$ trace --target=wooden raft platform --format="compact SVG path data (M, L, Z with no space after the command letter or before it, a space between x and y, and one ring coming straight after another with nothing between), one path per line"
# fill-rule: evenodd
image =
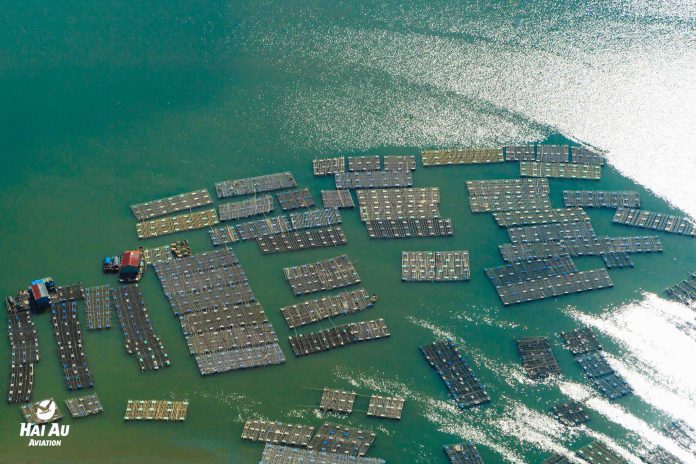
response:
M615 372L614 369L610 366L601 352L597 351L576 356L576 360L589 378L595 378L604 376Z
M346 291L281 308L280 310L287 323L290 328L294 328L299 327L341 315L353 314L364 310L370 307L374 304L374 300L363 288L355 290Z
M234 226L228 226L223 227L209 230L210 237L212 242L214 246L221 246L236 243L241 240L237 234Z
M620 252L607 252L605 253L601 253L601 256L605 263L605 265L608 269L619 268L634 267L634 263L628 254Z
M611 449L604 443L598 440L596 440L591 443L579 449L576 453L577 455L586 461L591 464L629 464L629 462L624 459L617 453Z
M499 211L522 210L547 209L551 207L550 199L546 196L531 194L513 195L506 194L502 195L478 196L470 196L469 200L471 211L475 213Z
M292 210L302 208L309 208L314 206L315 202L308 188L304 188L302 189L296 189L283 192L278 192L276 196L280 204L283 211Z
M202 228L209 227L219 223L219 219L214 208L201 211L140 222L136 224L136 231L139 239L151 238L174 233Z
M666 289L665 293L669 296L687 305L690 305L696 302L696 272L691 274L688 278L677 284Z
M515 178L511 179L470 180L465 182L470 196L521 196L525 197L534 196L548 196L549 192L549 184L547 179L543 178L538 179L534 178L526 178L524 179Z
M349 286L360 282L360 278L353 264L350 260L347 255L341 255L336 257L299 266L288 267L283 269L284 274L295 295L299 295L313 293L322 290L327 290Z
M296 180L290 172L278 173L253 177L219 182L215 184L216 191L218 198L222 199L227 197L238 196L277 190L293 188L297 186Z
M274 216L268 218L242 223L235 226L236 234L240 240L251 240L270 235L287 232L292 230L291 224L286 216Z
M365 223L368 235L372 239L393 239L404 238L427 237L441 237L453 235L453 228L451 219L433 218L422 218L419 219L372 220Z
M537 279L514 283L495 288L499 295L504 305L517 304L537 300L604 288L612 287L613 283L606 269L601 268L584 271L580 271L564 275L541 277Z
M551 409L552 416L565 425L570 427L573 426L578 426L589 421L590 417L587 413L585 408L580 402L573 401L554 405Z
M402 281L422 281L433 282L464 281L470 279L469 254L467 250L458 250L456 251L403 251L401 267L402 271Z
M250 420L245 423L242 433L241 438L255 442L261 442L302 447L306 447L311 439L315 428L314 426L298 424L288 424L275 421Z
M594 164L583 164L561 163L530 161L520 161L520 176L525 177L543 177L576 179L597 180L601 180L601 166Z
M633 393L632 387L627 383L625 379L616 373L610 373L612 374L593 379L592 386L611 401Z
M563 222L576 222L581 221L590 222L590 218L584 210L580 208L548 208L550 209L530 210L517 210L493 212L493 216L499 226L504 227L508 227Z
M331 175L342 172L345 172L345 157L341 156L341 157L326 158L316 159L313 160L313 170L314 176L320 176Z
M6 297L6 303L8 322L8 333L11 354L8 393L8 403L25 403L30 400L33 388L34 378L34 363L39 361L39 348L36 328L32 319L28 301L17 302L13 297ZM28 294L23 293L28 300Z
M337 189L369 189L380 188L403 187L410 187L413 183L411 171L355 171L335 174L335 183Z
M355 206L352 196L349 190L322 190L321 193L322 198L322 202L325 208L354 208Z
M257 324L250 324L243 326L234 326L216 330L208 330L185 335L186 340L190 353L195 356L214 352L227 351L266 345L277 343L278 339L271 325L267 320Z
M381 163L380 158L377 154L373 156L356 156L348 157L348 170L352 172L355 171L368 171L381 170Z
M296 251L323 247L340 246L347 244L347 239L341 227L323 227L318 228L299 230L293 230L286 232L257 237L256 241L260 249L263 254L269 254Z
M185 401L147 400L128 400L124 420L143 420L166 421L184 421L186 418L189 402Z
M551 350L551 347L546 337L528 337L526 338L521 338L516 341L518 352L521 358L523 367L530 378L535 379L540 379L555 375L560 375L561 371Z
M110 286L106 284L85 289L85 296L86 312L89 330L94 330L107 329L111 327L111 299Z
M27 423L35 424L39 425L53 422L62 419L62 414L57 404L53 398L33 403L25 404L21 406L21 410ZM52 416L48 418L42 418L37 414L40 410L42 412L50 410L52 406L55 408Z
M70 413L73 418L80 418L101 413L104 410L96 393L94 394L71 398L65 400L66 405Z
M77 314L77 301L62 301L52 304L50 309L52 322L58 350L59 359L63 369L67 389L72 390L92 387L93 383L82 344L82 334Z
M386 464L384 460L375 458L359 457L341 454L315 451L299 448L277 445L268 443L265 447L259 464Z
M333 411L346 414L352 414L354 402L357 393L331 389L325 387L323 390L319 408L323 411Z
M198 366L201 375L206 375L256 367L276 365L284 363L286 359L278 343L274 343L264 345L249 347L245 348L207 353L195 356L195 360Z
M136 354L142 371L157 370L171 365L165 347L155 332L150 320L148 312L142 295L137 285L127 285L111 289L116 311L125 339L125 348L129 354Z
M563 190L564 206L569 207L598 208L640 208L640 194L636 191L619 191L597 190Z
M422 152L421 157L423 166L426 167L444 165L469 164L492 163L504 162L503 153L502 148L468 148L466 149L457 149L427 150Z
M220 220L225 221L241 219L267 213L273 211L273 199L271 195L261 195L261 196L250 198L243 200L222 204L218 206Z
M198 190L147 202L131 205L130 208L138 221L146 220L184 210L191 210L191 209L212 204L212 199L206 188Z
M346 324L315 332L288 337L295 355L299 357L324 351L360 342L389 337L390 333L383 319Z
M573 355L576 355L601 350L602 348L592 330L588 327L584 327L582 328L577 328L570 331L561 332L561 336L567 349L569 349Z
M597 236L590 222L582 221L573 221L575 222L551 223L534 225L530 226L512 227L507 229L510 240L513 244L518 243L528 243L554 241L561 241L571 239L592 239Z
M253 326L268 322L264 310L259 302L247 303L249 304L234 305L218 308L186 313L179 316L179 320L181 324L184 335L188 335L237 327Z
M460 444L444 445L444 450L452 464L483 464L484 462L475 446L471 443L458 443Z
M372 395L369 403L367 415L369 416L399 420L400 420L402 415L403 409L405 402L405 398L401 397L385 397L376 395Z
M372 220L407 219L430 218L440 217L439 206L440 201L439 188L414 188L390 189L358 190L357 195L360 208L360 219L364 222Z
M575 146L571 146L571 162L579 164L590 164L605 165L605 158L603 154L587 148L583 147Z
M613 218L613 223L677 234L689 236L696 236L696 226L692 220L686 216L677 216L645 210L618 208Z
M531 144L526 145L521 145L511 146L509 145L504 147L506 161L532 161L536 160L535 149L535 145Z
M296 230L301 229L334 225L342 223L342 218L339 210L335 208L321 208L302 212L291 213L290 218L292 228Z
M496 288L505 286L510 284L534 280L545 277L570 274L577 271L576 265L568 255L561 255L561 256L544 259L539 259L523 260L500 266L485 269L486 274Z
M374 441L376 436L373 432L332 423L327 422L320 426L308 444L306 449L329 453L344 454L350 456L364 456L367 452Z
M525 243L507 243L498 246L504 261L511 262L539 258L546 258L555 257L567 254L571 256L599 256L613 254L662 252L662 244L658 237L639 237L632 236L628 237L600 237L584 239L568 239L553 241ZM606 259L611 263L612 257Z
M30 400L33 388L34 376L34 362L27 362L25 363L11 363L10 370L8 394L8 403L25 403Z
M384 164L383 171L412 171L416 169L416 160L415 156L401 155L385 155L384 158Z
M536 160L538 161L556 163L567 163L570 161L569 156L569 145L549 145L539 144L537 147Z

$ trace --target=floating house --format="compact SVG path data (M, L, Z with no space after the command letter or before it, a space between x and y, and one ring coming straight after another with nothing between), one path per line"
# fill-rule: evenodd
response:
M143 254L141 250L130 250L124 252L121 259L119 276L122 282L135 282L139 281L142 275L144 262L143 259Z

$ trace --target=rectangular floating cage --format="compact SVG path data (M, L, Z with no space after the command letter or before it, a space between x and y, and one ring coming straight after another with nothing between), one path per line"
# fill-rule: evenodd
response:
M94 394L71 398L65 400L66 405L73 418L80 418L101 413L103 409L102 405L96 393Z
M278 192L276 196L280 204L283 211L305 208L309 208L314 206L315 202L308 188L301 189L295 189L283 192Z
M107 329L111 327L111 297L110 286L106 284L85 289L85 302L88 325L88 330L94 330Z
M412 171L356 171L354 172L335 173L335 183L337 189L373 189L378 188L409 187L413 185Z
M312 436L315 429L314 426L299 424L291 424L275 421L250 420L245 423L242 433L241 438L255 442L261 442L302 447L306 447Z
M340 347L366 341L389 337L390 333L383 319L364 321L336 326L316 332L301 334L289 337L290 344L296 356L303 356L329 350Z
M435 282L462 281L470 279L469 254L467 250L457 250L455 251L406 251L402 252L402 262L401 266L402 274L402 281L422 281Z
M365 223L368 235L372 239L394 239L424 237L443 237L453 235L453 228L451 219L433 218L424 218L420 219L371 220Z
M217 196L221 199L227 197L238 196L277 190L293 188L297 186L296 181L291 172L281 172L272 174L219 182L215 184Z
M132 205L130 207L137 220L142 221L184 210L191 210L191 209L212 204L212 199L206 188L194 191L180 194L161 199L146 202Z
M680 216L661 213L645 210L625 208L618 208L613 218L613 223L677 234L689 236L696 236L696 226L692 220L686 216Z
M369 403L367 415L369 416L399 420L400 420L402 415L403 409L405 402L405 398L401 397L389 397L374 395L372 395Z
M365 455L374 441L376 435L370 431L327 422L320 426L308 444L307 449L316 451L357 456L361 457Z
M372 156L358 156L348 157L348 169L350 172L359 171L373 171L381 169L381 164L380 157L376 155Z
M259 237L255 240L263 254L269 254L296 251L325 247L333 247L347 245L347 239L341 227L334 226L319 228L296 230Z
M202 228L209 227L220 223L215 209L208 209L201 211L144 221L136 224L136 231L139 239L151 238L174 233Z
M619 191L597 190L563 190L564 206L569 207L598 208L640 208L640 194L636 191Z
M568 178L566 179L601 180L601 170L602 166L594 164L584 164L562 163L526 161L520 161L520 176L525 177Z
M322 158L313 160L313 172L315 176L320 176L331 175L342 172L345 172L345 157L341 156L342 157Z
M303 265L284 268L283 272L295 295L300 295L349 286L360 282L360 278L353 264L347 255L341 255L336 257Z
M412 171L416 169L416 160L415 156L403 155L384 155L384 171Z
M349 190L322 190L321 193L323 206L326 208L354 208L355 206L352 196Z
M64 379L68 390L74 390L93 387L91 374L83 348L81 327L77 314L77 304L76 300L68 301L63 300L51 304L50 313L60 361L64 374Z
M342 315L353 314L369 308L374 304L375 298L369 295L366 290L362 289L345 291L315 299L306 301L281 308L281 313L287 322L290 328L294 328L299 327Z
M475 446L471 443L458 443L460 444L444 445L444 450L452 464L483 464L484 462Z
M559 375L561 372L557 362L552 352L551 347L546 337L528 337L522 338L516 340L518 352L521 358L523 367L530 378L535 379L540 379L555 375Z
M265 447L259 464L385 464L384 460L376 458L371 458L331 452L316 451L267 443Z
M503 152L503 148L467 148L463 149L453 149L431 150L423 151L421 155L423 167L445 165L474 164L504 162Z
M323 411L333 411L347 414L351 414L353 410L353 405L356 397L356 393L339 390L331 389L325 387L323 390L319 408Z
M227 221L241 219L268 213L273 211L273 199L271 195L262 195L260 196L222 204L218 206L219 212L220 221Z
M128 400L124 419L128 421L133 420L173 421L184 421L186 418L189 402L185 401L147 400Z

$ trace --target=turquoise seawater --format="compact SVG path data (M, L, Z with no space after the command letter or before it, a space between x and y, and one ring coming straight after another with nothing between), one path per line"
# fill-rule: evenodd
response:
M426 147L499 145L529 141L586 141L634 158L617 156L599 182L550 180L553 205L562 207L562 189L638 189L645 209L680 212L622 173L649 181L651 168L630 171L650 159L666 166L685 161L636 150L634 141L650 136L677 145L689 144L679 111L650 113L624 96L623 75L649 75L658 62L674 70L668 88L647 78L629 86L637 95L670 103L690 82L671 56L688 61L694 56L686 38L693 29L693 4L647 2L502 2L489 5L452 2L369 3L337 2L169 2L152 5L73 1L69 2L9 2L0 18L0 159L4 160L0 181L0 293L5 297L45 274L64 284L80 281L87 286L116 281L100 273L101 258L140 245L151 247L186 238L196 252L213 249L205 229L138 242L128 205L204 187L213 192L216 181L288 170L319 200L321 190L333 188L332 179L312 176L311 159L340 154L417 154ZM287 364L201 378L154 273L149 269L140 283L156 330L168 350L173 366L145 375L126 353L117 320L109 331L83 333L86 354L105 413L84 420L62 419L72 429L59 448L30 448L18 431L22 418L18 405L0 405L0 462L258 462L263 446L239 439L244 421L252 417L319 425L325 420L372 429L378 436L369 455L395 463L446 463L441 445L471 439L486 462L540 462L552 452L567 453L599 438L636 463L641 450L661 443L686 462L693 457L660 434L659 425L676 417L696 424L695 334L692 310L653 296L694 271L694 239L659 233L665 249L661 254L634 256L635 269L610 271L614 288L504 309L482 268L502 263L497 247L508 239L489 214L471 214L465 180L518 177L516 164L416 169L415 187L439 186L442 215L453 219L455 235L449 239L369 240L356 210L343 210L343 227L350 243L344 247L262 257L254 242L233 245L279 338ZM278 309L295 302L281 269L343 253L356 262L364 287L380 299L372 309L333 323L384 318L392 333L390 338L296 359L287 342L290 331ZM489 405L461 412L448 400L444 386L416 348L445 335L459 342L493 400ZM597 396L556 334L582 323L595 327L613 365L632 383L637 394L610 404ZM442 284L407 284L400 281L401 250L469 249L472 281ZM343 418L316 411L323 386L407 397L402 421L394 422L366 417L367 399L359 396L354 414ZM61 404L72 395L64 387L48 315L35 316L42 358L35 368L34 400L53 397ZM538 384L525 379L514 344L515 337L550 335L563 377ZM189 399L186 423L123 423L127 399ZM571 398L585 402L592 418L586 429L568 432L547 416L550 405ZM597 233L611 236L654 234L611 224L611 210L588 211ZM679 176L650 186L687 210L691 191ZM576 259L583 270L602 266L599 257ZM7 368L1 368L0 396L7 396ZM0 360L9 365L9 343L2 342ZM298 331L306 332L331 326L328 322ZM693 158L682 169L693 170Z

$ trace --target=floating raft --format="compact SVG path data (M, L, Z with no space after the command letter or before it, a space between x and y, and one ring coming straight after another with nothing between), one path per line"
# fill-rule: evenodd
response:
M297 186L295 179L290 172L283 172L272 174L221 182L215 184L217 194L218 198L223 198L277 190L293 188Z
M82 334L77 314L77 302L73 301L60 301L51 305L51 317L60 360L64 373L67 389L72 390L92 387L93 383L83 348L82 341Z
M571 461L565 456L557 454L555 454L551 456L542 461L542 464L571 464Z
M194 356L201 375L206 375L256 367L276 365L284 363L286 359L278 343L269 344L233 350L222 351Z
M345 172L345 157L341 156L341 157L326 158L318 159L313 160L313 172L315 176L320 176L331 175L342 172Z
M550 200L547 196L535 195L537 194L517 195L506 194L502 195L478 196L470 196L470 209L474 213L500 211L521 210L550 209L551 205Z
M634 267L634 264L630 256L625 253L619 252L609 252L605 253L602 253L601 256L605 263L605 266L609 269L617 268Z
M101 403L96 393L94 394L65 399L65 403L73 418L80 418L101 413L103 410Z
M248 240L275 234L287 232L292 230L292 226L286 216L275 216L259 220L242 223L235 226L236 234L240 240Z
M401 267L402 271L402 281L426 281L433 282L462 281L470 279L469 254L467 250L458 250L456 251L403 251Z
M341 255L336 257L299 266L288 267L283 269L284 274L295 295L299 295L313 293L322 290L327 290L349 286L360 282L360 278L353 264L350 260L347 255Z
M520 161L520 175L523 177L544 177L577 179L598 180L601 178L601 166L594 164L582 164L560 163L545 162L525 161Z
M86 312L89 330L107 329L111 327L111 299L110 286L106 284L85 289L85 296Z
M547 178L540 179L529 178L525 179L504 179L482 180L472 180L465 182L470 196L481 196L485 197L496 196L518 196L522 197L541 196L548 196L549 192L549 184Z
M411 171L355 171L335 174L336 189L368 189L398 187L410 187L413 183Z
M209 230L210 237L212 242L214 246L219 246L237 243L240 239L236 232L235 226L225 226L223 227Z
M405 398L401 397L385 397L376 395L372 395L369 403L367 415L369 416L399 420L400 420L405 402Z
M451 219L433 218L422 218L420 219L373 220L365 222L369 238L375 239L384 239L449 236L453 235L453 228Z
M592 330L588 327L578 328L571 330L573 331L562 332L561 336L564 341L566 347L570 350L573 355L576 355L601 350L603 350Z
M665 290L665 293L669 296L687 305L690 305L696 302L696 272L691 274L688 278L677 284Z
M356 397L356 393L330 389L324 387L319 408L323 411L333 411L351 415L353 409L353 405Z
M374 304L374 300L363 288L356 290L346 291L316 299L281 308L281 312L287 323L290 328L296 328L323 320L341 315L353 314L364 310L370 307Z
M536 160L541 162L562 163L569 163L569 149L568 145L545 145L541 144L537 146Z
M359 457L335 453L319 452L306 449L283 446L268 443L265 447L259 464L385 464L384 460L375 458Z
M330 453L342 454L350 456L364 456L367 452L374 441L376 435L372 432L364 430L331 423L324 423L317 431L308 444L306 449Z
M289 424L273 421L250 420L245 423L241 437L243 439L252 441L294 446L303 447L307 446L311 438L315 428L313 426L297 424Z
M572 401L570 402L555 404L551 409L551 414L560 422L567 426L578 426L589 421L590 418L581 402Z
M532 144L528 145L510 146L504 146L505 154L505 161L532 161L536 160L535 150L535 146Z
M83 286L79 283L75 284L69 285L64 286L56 287L56 293L55 300L60 301L70 301L83 300L85 297L85 291Z
M457 406L462 409L490 402L490 398L466 361L451 341L437 341L420 347L422 353L430 364L438 373L449 390Z
M379 319L336 326L331 328L311 333L298 335L289 337L290 344L296 356L303 356L329 350L335 348L360 342L382 338L389 337L390 333L383 319Z
M175 259L174 258L171 245L164 245L159 247L147 248L143 249L143 258L147 266L159 261Z
M130 207L137 220L142 221L184 210L189 210L195 208L212 204L212 199L209 192L205 189L189 192L161 199L132 205Z
M696 431L685 422L681 420L674 420L664 426L662 430L667 436L675 441L686 450L693 451L696 446Z
M596 190L563 190L564 206L569 207L598 208L640 208L640 196L638 192L634 191L618 191Z
M11 363L10 372L8 394L8 403L27 403L30 399L33 388L34 374L34 363L27 362L29 363Z
M273 199L271 195L263 195L257 197L249 198L241 201L231 202L219 205L219 212L220 220L224 221L240 219L268 213L273 211Z
M283 211L304 208L309 208L315 205L314 200L308 188L301 189L296 189L284 192L277 193L276 196L280 204Z
M613 218L613 223L620 224L678 234L689 236L696 236L696 226L692 220L685 216L680 216L670 215L646 210L618 208Z
M20 307L14 304L10 297L6 302L7 306L8 328L8 334L10 342L12 363L16 364L33 363L39 361L39 349L37 333L35 325L32 319L31 312L28 308Z
M531 281L550 276L565 275L577 272L577 268L575 264L568 255L561 255L561 256L544 259L536 259L519 261L506 265L485 269L486 274L496 288L519 282Z
M516 340L518 351L522 361L522 365L530 378L535 379L545 378L554 375L559 375L561 372L556 360L551 350L551 347L546 337L529 337Z
M381 164L380 157L376 155L372 156L362 156L348 157L348 168L350 172L357 171L372 171L381 169Z
M296 230L315 227L322 227L341 223L342 221L341 215L339 210L335 208L327 208L323 209L317 209L301 212L292 213L290 217L292 228Z
M615 373L613 373L608 375L594 379L593 382L593 387L610 400L614 400L624 396L632 394L633 390L623 377Z
M264 311L260 303L254 302L252 303L230 306L182 314L179 318L184 335L189 335L238 327L254 326L268 322Z
M503 151L501 148L469 148L467 149L428 150L422 152L422 163L424 167L443 165L468 164L493 163L504 162Z
M496 289L504 305L515 304L587 291L611 287L613 283L606 269L602 268L584 271L580 271L564 275L541 277L537 279L514 283L498 287Z
M125 348L129 354L136 353L142 371L157 370L162 367L168 367L170 363L166 349L152 326L143 297L137 285L128 285L111 289L116 311L125 339Z
M653 236L639 237L629 236L631 237L599 237L592 239L572 239L544 242L522 243L507 243L498 246L504 261L511 262L530 259L555 257L567 254L571 256L599 256L613 254L662 252L662 244L658 237ZM607 262L612 263L610 256Z
M483 464L484 462L476 448L473 444L469 443L458 443L460 444L444 445L444 450L452 464Z
M586 221L574 221L576 222L553 223L541 224L529 226L515 227L510 227L507 229L510 240L513 244L518 243L532 243L537 242L560 241L571 239L594 239L596 235L591 223Z
M390 155L386 155L384 158L384 171L412 171L416 169L416 160L415 156Z
M581 448L577 451L577 455L586 461L591 464L628 464L628 462L602 442L597 440Z
M647 451L641 455L641 459L645 462L651 464L679 464L682 462L666 450L660 446L657 446Z
M33 403L26 404L21 406L21 410L27 423L40 425L56 421L62 418L62 414L53 398ZM54 414L48 418L44 417L45 412L49 411L54 408ZM38 416L40 412L42 416Z
M590 222L590 218L584 210L580 208L548 208L550 209L530 210L517 210L493 212L493 216L500 227L508 227L551 223L564 222L574 222L583 221Z
M571 149L571 162L579 164L588 164L605 165L605 158L603 154L583 147L573 146Z
M136 224L136 230L138 238L142 239L156 237L163 235L213 226L219 222L215 209L209 209L207 210L151 220L140 222Z
M278 339L269 322L265 321L258 324L250 324L245 326L233 327L229 327L218 330L210 330L202 332L196 332L185 336L190 353L196 356L214 352L227 351L266 345L277 343Z
M593 378L601 377L615 372L613 368L608 363L601 352L592 352L580 355L576 357L576 360L580 365L588 377Z
M321 190L322 202L325 208L354 208L355 206L352 196L349 190Z
M415 188L393 189L358 190L357 195L360 208L360 219L364 222L372 220L407 219L430 218L435 218L440 216L438 205L440 201L439 188Z
M310 229L298 230L263 236L256 239L258 246L263 254L269 254L296 251L315 248L347 245L347 239L341 227L326 227Z
M186 418L189 402L185 401L146 400L128 400L127 406L124 418L126 420L144 420L167 421L184 421Z

